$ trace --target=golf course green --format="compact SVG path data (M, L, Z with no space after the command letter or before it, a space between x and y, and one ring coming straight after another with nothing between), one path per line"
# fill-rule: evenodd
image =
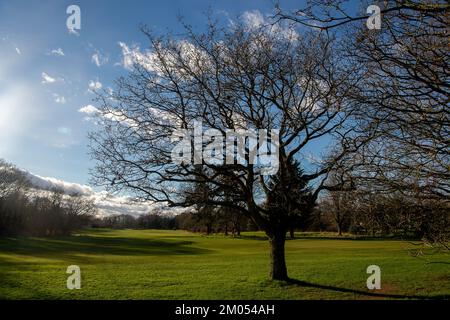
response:
M90 229L69 237L53 238L0 238L0 299L428 299L450 298L450 254L416 242L398 240L338 238L332 234L297 233L297 238L286 242L286 256L290 282L268 281L269 245L262 232L246 232L240 237L217 235L208 236L182 231ZM381 290L368 290L366 284L368 276L366 270L369 265L378 265L381 270ZM81 289L69 290L65 284L69 275L66 271L69 265L78 265L81 271Z

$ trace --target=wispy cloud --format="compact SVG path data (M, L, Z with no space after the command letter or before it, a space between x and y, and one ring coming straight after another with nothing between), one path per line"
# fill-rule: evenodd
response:
M108 111L102 111L95 107L91 105L86 105L78 110L78 112L86 114L85 121L91 121L95 117L99 117L104 120L118 122L122 125L125 125L129 127L137 127L137 122L133 119L127 116L124 112L120 110Z
M52 49L49 54L49 55L58 56L65 56L64 52L63 52L62 48L58 48L56 49Z
M89 83L89 90L92 91L100 90L102 87L102 83L97 80L91 80Z
M135 45L130 46L123 42L117 42L121 48L122 52L122 60L120 64L126 69L131 70L135 64L139 64L143 66L149 70L154 70L154 55L150 52L141 52L139 46Z
M95 64L98 67L107 63L109 59L107 56L101 54L99 50L96 50L94 54L93 54L91 58L91 62Z
M78 110L78 112L83 113L90 115L94 115L99 113L101 111L95 107L91 105L86 105Z
M244 11L240 17L245 27L249 30L254 30L258 29L268 33L269 34L283 38L284 38L290 41L297 41L299 36L295 29L292 25L288 23L282 24L274 24L272 19L269 15L264 15L258 10ZM235 24L231 20L231 25Z
M136 66L140 66L151 72L154 72L160 75L164 74L164 70L166 67L171 68L176 72L178 68L175 57L173 57L173 52L164 51L167 56L165 61L168 65L163 64L156 53L149 50L145 50L141 51L139 46L134 44L132 45L128 45L122 41L118 43L122 50L122 61L118 64L131 71ZM191 68L195 69L199 68L198 63L205 64L212 63L207 53L190 42L185 40L176 41L176 46L177 46L183 59L189 64Z
M55 102L61 104L65 104L66 102L66 100L64 96L54 93L53 95L54 99Z
M57 80L56 79L48 75L47 73L43 72L42 73L42 83L44 84L53 83Z
M265 19L261 12L257 10L252 10L254 11L246 11L242 14L242 18L243 22L248 28L255 29L262 27L265 23Z

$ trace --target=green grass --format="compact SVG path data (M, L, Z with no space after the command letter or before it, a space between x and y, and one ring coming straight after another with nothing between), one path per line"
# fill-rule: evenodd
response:
M16 238L0 239L0 298L5 299L366 299L389 298L448 298L450 294L450 261L448 253L426 248L421 255L411 254L421 247L409 242L389 240L334 239L321 235L304 235L294 240L287 241L287 264L290 277L297 280L289 283L268 281L268 243L261 233L244 233L242 237L206 236L180 231L134 230L90 230L71 237L57 238ZM380 266L382 274L382 290L366 290L366 267L372 264ZM80 266L82 275L82 290L67 290L66 285L66 267L74 264Z

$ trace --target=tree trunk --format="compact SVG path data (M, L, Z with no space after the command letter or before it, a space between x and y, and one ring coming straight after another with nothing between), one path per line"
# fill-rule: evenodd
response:
M295 232L294 227L291 227L290 230L290 238L293 239L295 238Z
M287 270L286 266L285 257L285 242L286 236L285 231L284 233L275 235L269 237L269 241L271 248L271 255L270 253L271 263L270 278L273 280L288 280Z
M337 226L338 232L338 236L342 236L342 228L340 224L338 222Z
M240 223L237 223L235 229L236 227L236 232L237 236L240 236Z

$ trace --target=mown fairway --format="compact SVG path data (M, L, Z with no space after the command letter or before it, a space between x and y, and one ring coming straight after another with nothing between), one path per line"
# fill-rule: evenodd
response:
M353 299L450 297L450 255L429 248L416 257L413 253L422 246L403 241L377 240L341 240L313 237L303 234L298 239L287 241L287 261L290 277L299 281L292 283L267 281L268 266L268 244L261 233L244 233L241 238L218 236L203 236L182 231L130 230L91 230L72 237L54 239L38 238L0 239L0 298L5 299ZM381 296L366 295L366 267L372 264L380 265L382 273L382 289L374 291ZM82 290L67 290L66 285L66 267L74 264L80 266L82 274Z

